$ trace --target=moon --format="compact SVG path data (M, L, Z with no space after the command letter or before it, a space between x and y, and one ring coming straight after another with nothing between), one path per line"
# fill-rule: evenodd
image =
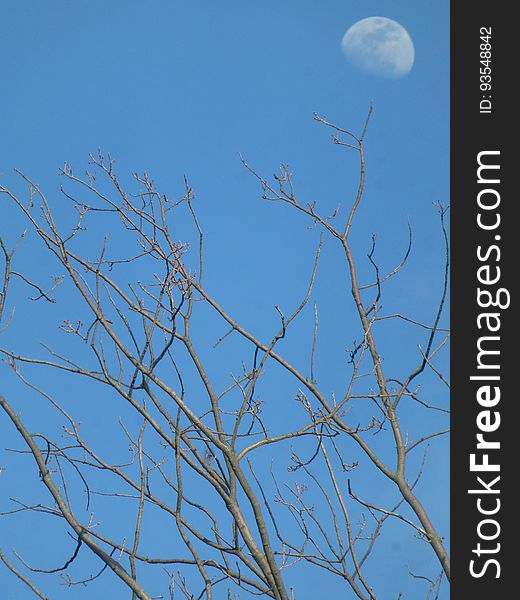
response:
M413 66L415 57L415 51L413 41L404 27L394 20L385 17L373 16L358 21L347 30L342 39L342 50L347 60L359 69L376 76L393 79L402 77L409 73Z

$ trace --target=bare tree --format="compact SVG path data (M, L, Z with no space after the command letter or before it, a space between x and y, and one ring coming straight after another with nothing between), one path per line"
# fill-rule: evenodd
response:
M383 274L376 258L376 236L367 256L373 279L361 283L350 235L363 195L365 180L365 140L370 113L360 134L345 130L316 115L314 119L333 131L333 142L358 156L359 182L349 209L324 216L315 204L301 202L286 164L270 181L242 162L260 183L264 200L286 204L303 214L340 248L344 261L343 272L360 330L348 352L349 372L344 387L331 393L317 381L318 302L312 299L322 248L321 240L299 302L289 314L277 306L279 328L263 340L229 313L204 283L203 234L187 179L183 196L176 200L159 193L148 174L134 174L132 187L121 183L110 156L92 155L85 176L79 176L68 163L61 170L66 211L56 209L37 184L19 172L28 196L0 186L2 197L14 205L57 266L50 290L16 265L15 247L1 241L4 264L0 311L8 333L17 326L9 299L12 285L28 286L35 309L43 302L54 303L65 288L66 313L76 316L61 323L61 331L71 337L64 353L48 346L38 357L9 346L0 349L6 363L27 389L23 397L0 396L4 416L19 435L20 469L34 474L34 499L15 497L9 489L11 507L2 507L4 519L39 513L61 523L49 544L69 554L57 565L31 563L15 548L0 550L0 559L37 597L48 598L37 586L46 584L40 573L60 574L68 587L101 579L110 569L128 589L131 598L228 598L266 596L281 600L298 599L302 593L289 577L291 568L316 569L337 580L341 595L366 599L390 597L371 583L369 566L388 523L395 521L432 548L440 566L436 574L410 576L425 583L424 597L438 599L443 579L449 579L449 560L442 539L415 490L427 463L424 450L432 439L447 433L447 428L422 431L415 437L401 426L400 416L412 408L424 410L426 424L432 411L446 417L445 398L437 403L422 397L417 381L427 372L447 388L448 384L436 363L440 352L446 349L449 333L440 326L447 290L449 260L444 206L438 206L445 264L436 311L427 325L402 313L384 314L381 303L385 283L400 273L411 252L411 234L401 263ZM381 357L378 333L383 321L417 329L421 341L416 363L408 366L405 378L387 374ZM285 356L283 341L300 315L312 315L312 332L306 365ZM232 341L241 366L224 387L214 379L211 347L221 348ZM71 399L72 384L64 383L59 393L38 382L38 369L60 373L59 382L79 377L86 389L95 391L86 406ZM33 432L25 418L38 397L46 403L63 431ZM119 398L119 418L112 423L111 444L81 426L86 413L105 419L115 413L104 409ZM287 377L294 392L293 398L271 397L264 402L258 391L266 378ZM176 216L183 209L190 216L197 241L195 253L177 239ZM216 321L223 334L212 341L196 327L199 314ZM378 482L369 498L359 491L365 476L361 463L371 469ZM132 519L103 518L107 506L134 514ZM99 559L97 571L77 577L89 555ZM293 406L294 422L276 418L281 404ZM124 439L130 453L121 461L119 439ZM116 248L103 234L119 230ZM338 311L344 310L345 299L338 299ZM158 532L148 530L156 518ZM75 214L72 227L63 222Z

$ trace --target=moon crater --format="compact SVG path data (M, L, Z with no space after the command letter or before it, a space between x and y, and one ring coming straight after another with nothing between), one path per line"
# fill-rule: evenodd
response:
M405 76L413 67L415 56L414 44L406 29L399 23L385 17L374 16L360 20L349 28L344 35L342 41L342 49L345 56L350 63L362 70L376 76L395 79Z

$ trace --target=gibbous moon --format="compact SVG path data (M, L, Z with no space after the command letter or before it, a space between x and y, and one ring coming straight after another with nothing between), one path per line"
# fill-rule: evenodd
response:
M412 68L415 56L414 46L410 36L404 27L397 22L385 17L373 16L359 21L350 27L344 35L341 44L343 52L348 61L362 70L376 76L395 79L405 76Z

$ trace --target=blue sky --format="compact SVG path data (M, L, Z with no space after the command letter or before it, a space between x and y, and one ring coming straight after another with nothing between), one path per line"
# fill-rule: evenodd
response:
M370 249L370 233L377 232L382 271L390 270L406 249L408 222L413 227L414 251L402 279L392 280L385 293L385 313L400 312L430 323L440 288L443 249L434 201L449 203L449 3L445 1L285 1L241 2L112 0L27 2L4 1L0 8L0 65L2 92L0 99L0 170L3 184L21 189L12 168L23 170L52 197L59 198L58 170L66 160L83 171L89 152L108 151L115 157L117 171L125 177L136 171L149 171L162 191L178 197L186 174L196 193L195 203L206 241L206 285L231 312L260 334L271 332L278 322L274 303L290 308L303 293L320 232L292 210L262 201L258 184L240 163L239 153L260 173L270 176L282 161L289 164L302 199L317 202L323 214L348 205L355 190L357 167L354 157L330 143L330 131L312 120L314 111L345 128L360 132L371 101L375 107L366 139L367 179L365 196L351 238L361 261ZM397 20L406 28L415 44L415 65L408 76L396 80L378 79L349 66L341 51L341 38L351 24L372 14ZM317 283L320 311L319 378L333 389L345 367L342 349L351 342L352 306L336 317L339 297L345 297L345 279L338 275L339 251L326 241ZM54 324L61 313L51 307L45 322L26 300L27 290L17 288L17 318L0 343L38 355L40 340L60 340ZM448 444L432 443L433 459L422 486L422 496L442 532L448 533ZM392 326L381 326L381 342L387 368L400 375L417 359L417 333L405 329L397 339ZM398 530L372 575L376 589L383 590L397 568L391 556L408 543L411 533ZM309 577L297 600L317 598L316 584L331 597L343 597L337 583ZM24 267L35 272L52 271L46 255L34 254L31 238L19 254ZM10 243L24 227L12 209L0 206L0 232ZM0 579L8 599L22 600L32 596L3 569ZM0 545L6 550L24 530L16 530L14 521L0 521ZM298 362L307 332L305 319L285 351ZM447 403L445 391L427 374L422 386L433 403ZM6 510L14 479L9 468L0 477L1 510ZM434 572L429 551L418 550L412 570ZM401 587L413 599L421 585L400 572L406 583L380 598L395 597ZM197 336L219 336L223 331L201 318ZM225 351L214 360L215 378L230 370ZM75 588L75 598L97 598L101 588ZM410 429L421 430L420 415L414 412L402 418ZM1 418L2 448L17 441ZM62 587L42 580L51 597L61 597ZM6 396L18 388L3 368L7 389L0 390ZM120 586L103 579L114 598L123 597ZM50 387L69 390L66 380L47 382ZM24 525L33 529L40 520L31 516ZM358 489L370 492L371 476ZM292 391L280 384L281 393ZM446 357L439 364L447 369Z

